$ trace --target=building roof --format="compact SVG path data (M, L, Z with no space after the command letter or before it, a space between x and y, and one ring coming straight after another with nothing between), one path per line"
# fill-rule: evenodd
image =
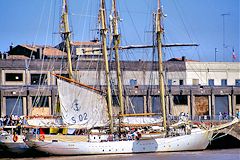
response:
M43 48L43 55L48 56L65 56L68 54L56 48L50 47L45 47L47 48Z
M22 55L11 55L7 56L7 59L31 59L29 57Z
M42 54L46 56L65 56L68 54L56 48L50 46L38 45L33 45L25 44L23 45L19 45L21 46L28 49L33 51L36 52L37 52L37 49L42 49Z
M186 59L184 56L180 58L172 58L166 61L178 61L191 62L200 62L196 60L192 60Z
M35 52L37 52L37 49L40 48L45 47L42 45L35 45L25 44L21 44L23 45L18 45L25 48L26 48Z

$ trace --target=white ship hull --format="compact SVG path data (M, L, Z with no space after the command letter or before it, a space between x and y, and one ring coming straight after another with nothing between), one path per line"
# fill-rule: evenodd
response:
M118 141L98 142L73 142L51 141L46 141L30 140L26 142L29 146L35 149L49 154L60 155L83 155L88 154L86 155L97 154L110 154L129 153L133 153L156 152L178 151L193 150L203 150L208 146L210 138L212 137L212 132L206 130L196 129L197 130L192 130L192 134L188 135L179 136L173 137L160 138L156 138L145 140Z
M0 144L5 151L14 152L14 153L18 153L18 154L26 152L26 151L30 149L29 148L24 141L25 137L24 135L17 135L18 138L16 142L13 141L13 135L9 134L11 135L1 135L0 138Z

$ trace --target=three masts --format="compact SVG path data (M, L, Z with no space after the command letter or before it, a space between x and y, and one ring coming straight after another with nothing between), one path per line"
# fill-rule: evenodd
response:
M105 72L105 76L107 87L107 103L110 123L109 127L112 133L113 131L113 123L112 98L110 80L110 76L108 54L106 41L107 37L106 17L105 0L100 0L100 9L101 31L102 48L102 52L104 60ZM118 95L120 110L119 114L120 122L122 117L126 116L124 113L123 89L121 77L121 68L119 56L119 52L120 36L118 30L118 19L119 19L116 7L116 0L112 0L112 15L113 37L113 48L115 52L115 59L117 71ZM161 21L162 12L160 8L160 0L158 0L158 5L157 18L156 22L157 26L156 35L157 33L157 39L158 55L159 61L158 65L159 69L159 76L160 96L160 100L163 113L163 125L166 129L166 113L165 109L164 86L163 67L162 54L162 45L161 38L162 34ZM63 24L64 32L62 32L63 41L64 41L68 57L68 61L69 79L73 79L72 65L71 58L70 35L69 27L68 22L68 8L66 0L63 0L63 4L62 19ZM139 116L137 115L132 115L128 114L128 116ZM151 114L142 114L145 115L153 115Z

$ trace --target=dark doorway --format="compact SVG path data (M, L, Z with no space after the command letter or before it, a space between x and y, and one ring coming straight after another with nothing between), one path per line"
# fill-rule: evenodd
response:
M144 113L144 97L142 96L131 96L133 97L129 97L129 104L128 113L132 114L133 113Z
M223 113L229 114L229 105L228 96L215 96L215 114L218 115L219 115L220 111L223 115Z
M22 116L23 114L23 106L22 97L6 97L6 115L15 115Z

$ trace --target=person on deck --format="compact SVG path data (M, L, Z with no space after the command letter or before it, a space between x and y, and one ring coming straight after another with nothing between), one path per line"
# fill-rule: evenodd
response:
M221 112L219 112L219 120L222 120L223 116Z
M4 126L3 125L4 120L2 116L0 119L0 126Z
M240 119L240 111L238 110L236 114L237 118Z
M128 131L127 136L127 140L132 140L132 136L130 132L131 131Z

